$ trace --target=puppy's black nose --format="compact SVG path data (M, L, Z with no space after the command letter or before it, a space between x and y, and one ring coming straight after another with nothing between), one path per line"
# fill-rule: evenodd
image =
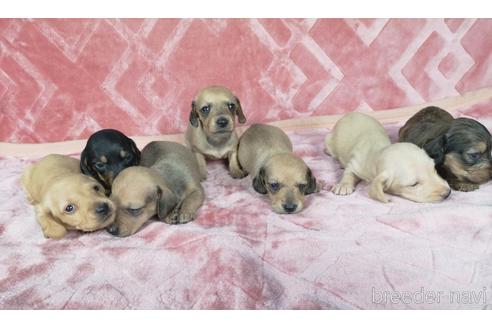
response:
M113 235L117 236L119 231L119 229L117 225L113 224L111 225L110 226L106 228L106 231Z
M108 203L100 203L96 208L95 210L96 214L103 216L104 215L108 214L109 210L109 208Z
M289 203L285 203L287 204L283 204L283 206L284 210L288 213L290 213L294 212L297 208L297 204Z
M447 191L448 192L443 195L444 197L444 199L446 199L450 196L451 192L451 189L450 189Z
M229 121L228 120L227 118L223 117L219 117L216 121L216 125L221 128L223 128L227 126Z

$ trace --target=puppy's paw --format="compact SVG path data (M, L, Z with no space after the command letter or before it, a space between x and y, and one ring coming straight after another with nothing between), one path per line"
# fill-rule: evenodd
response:
M354 186L346 184L342 184L340 183L333 186L331 190L334 194L343 196L347 195L352 194L355 190Z
M169 216L164 220L166 223L175 225L180 224L184 224L194 220L194 213L189 213L183 212L180 210L173 210Z
M247 176L248 175L247 173L240 170L235 170L231 169L229 173L235 179L241 179Z
M479 189L479 185L477 184L462 182L451 182L450 185L454 190L465 192L473 191Z

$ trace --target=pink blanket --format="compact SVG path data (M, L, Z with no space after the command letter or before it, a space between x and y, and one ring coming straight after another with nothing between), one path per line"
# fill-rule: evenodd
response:
M491 308L492 298L492 183L485 184L478 191L470 193L453 192L449 200L438 204L418 204L394 196L387 205L368 198L366 184L362 183L354 194L346 197L335 196L328 191L341 175L339 165L321 151L326 128L290 133L296 152L304 157L324 187L321 193L308 196L307 208L298 215L280 215L272 212L266 198L253 190L250 177L240 180L231 179L223 162L209 163L209 179L204 183L206 200L195 221L187 225L173 226L151 221L135 235L127 238L116 238L103 231L92 233L70 233L64 240L45 240L34 218L33 209L27 202L19 183L19 176L29 160L16 158L0 159L0 308L5 309L358 309L472 309ZM394 139L397 127L387 127ZM490 129L492 121L484 120Z

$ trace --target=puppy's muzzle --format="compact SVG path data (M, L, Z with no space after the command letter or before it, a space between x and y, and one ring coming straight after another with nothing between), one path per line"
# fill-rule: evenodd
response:
M110 226L106 228L106 231L115 236L119 236L119 229L118 225L114 224L110 225Z
M225 117L221 116L216 121L216 126L222 129L226 128L229 124L229 120Z
M282 206L286 213L294 213L298 206L297 205L297 204L289 202L288 203L284 203Z
M449 197L451 193L451 189L450 188L447 190L448 191L442 194L442 199L446 199L449 198Z

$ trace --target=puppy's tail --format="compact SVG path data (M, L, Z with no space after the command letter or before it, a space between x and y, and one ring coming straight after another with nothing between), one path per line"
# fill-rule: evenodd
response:
M332 133L330 133L326 135L324 143L325 147L324 146L324 151L327 155L332 156L333 156L332 149Z
M29 187L31 179L32 172L33 168L33 164L29 164L25 169L21 177L21 183L23 188L26 193L27 199L32 205L34 202L31 195L29 191Z

